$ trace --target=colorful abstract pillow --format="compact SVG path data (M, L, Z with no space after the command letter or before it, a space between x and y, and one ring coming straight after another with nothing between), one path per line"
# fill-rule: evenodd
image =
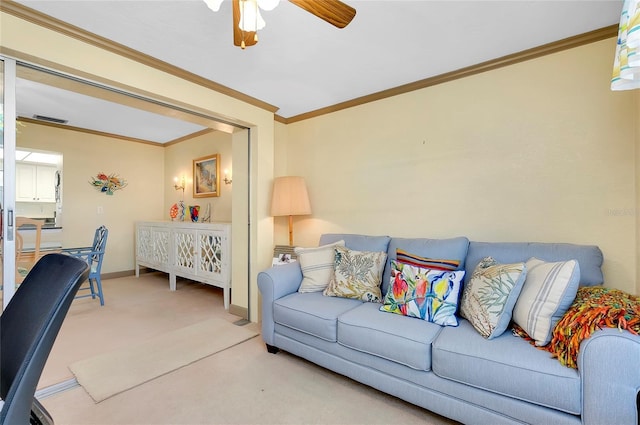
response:
M334 248L337 246L344 246L344 239L334 243L317 247L309 248L296 247L294 250L298 258L303 276L303 279L298 291L302 293L309 292L319 292L324 290L327 286L334 272L335 252Z
M502 334L508 327L512 316L512 312L524 283L526 275L526 267L524 263L500 264L490 256L482 259L474 271L471 278L465 286L462 297L460 309L462 316L467 319L482 336L488 339L494 338Z
M459 294L465 271L445 271L418 267L393 260L391 264L391 278L390 285L383 304L379 310L383 311L418 318L443 326L458 326L458 321L456 315Z
M345 247L338 246L334 248L335 254L334 273L328 285L322 294L329 296L358 299L369 302L381 302L382 297L380 287L382 274L386 261L386 252L381 252L359 251L351 250Z
M526 262L527 274L522 290L513 311L513 319L535 342L536 346L544 346L550 342L553 329L557 323L574 301L578 289L580 277L579 263L575 260L556 262L546 262L536 258L531 258Z
M458 269L460 265L460 261L456 260L434 259L426 257L422 257L408 252L402 249L398 248L396 250L396 258L397 262L423 268L427 268L439 270L454 271Z

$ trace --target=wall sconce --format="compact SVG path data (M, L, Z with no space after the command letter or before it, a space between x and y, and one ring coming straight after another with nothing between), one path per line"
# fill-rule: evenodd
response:
M178 184L179 180L178 177L174 177L174 186L175 190L182 190L184 195L185 183L185 178L183 175L180 180L180 184Z
M226 185L227 183L227 185L232 183L232 179L228 178L229 171L226 169L224 171L224 178L223 180Z

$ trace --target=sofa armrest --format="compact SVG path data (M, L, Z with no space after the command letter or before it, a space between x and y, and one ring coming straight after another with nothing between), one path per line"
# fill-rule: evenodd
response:
M274 345L274 331L273 302L278 299L297 291L303 278L300 266L298 262L272 267L258 274L257 284L261 294L262 300L262 315L261 319L262 323L262 337L266 344L270 345Z
M581 374L582 390L582 423L586 425L615 424L639 424L637 399L640 388L640 336L634 335L627 331L621 331L617 329L607 328L595 332L581 343L578 359L578 368Z

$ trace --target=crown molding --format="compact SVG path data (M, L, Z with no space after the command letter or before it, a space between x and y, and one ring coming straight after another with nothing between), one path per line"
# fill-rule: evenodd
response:
M63 124L53 123L20 116L17 117L17 121L27 124L33 124L51 127L70 131L74 131L89 134L132 142L139 143L161 147L167 147L199 137L216 131L215 129L207 128L164 143L114 134L115 133L104 132Z
M255 98L197 75L148 55L135 50L62 21L10 0L0 0L0 12L4 12L24 20L65 35L91 45L127 58L207 88L268 111L274 113L280 108Z
M168 147L173 145L187 141L197 137L212 133L212 132L216 131L215 129L207 128L187 135L170 141L166 143L164 143L163 147Z
M53 123L25 117L18 116L16 121L29 124L33 124L56 128L66 130L79 132L121 140L163 147L162 143L155 142L143 139L134 138L111 133L77 127L64 124Z
M375 101L399 95L463 78L537 58L562 51L578 47L617 36L618 32L618 25L613 25L536 47L450 72L403 85L353 99L330 106L287 118L275 114L275 121L286 124L290 124Z

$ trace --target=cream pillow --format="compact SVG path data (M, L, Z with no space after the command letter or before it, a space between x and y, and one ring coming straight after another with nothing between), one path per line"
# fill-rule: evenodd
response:
M513 311L513 319L535 342L536 346L544 346L550 342L553 329L558 321L573 303L578 289L580 277L579 263L575 260L559 262L545 262L536 258L531 258L525 263L527 272L524 284Z
M344 239L334 243L318 247L308 248L297 247L293 249L296 254L303 274L303 279L297 292L319 292L324 290L327 286L334 272L335 250L335 246L345 246Z

